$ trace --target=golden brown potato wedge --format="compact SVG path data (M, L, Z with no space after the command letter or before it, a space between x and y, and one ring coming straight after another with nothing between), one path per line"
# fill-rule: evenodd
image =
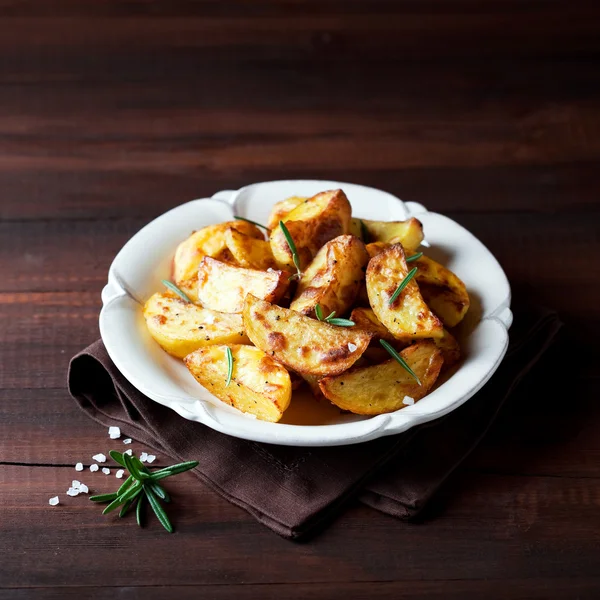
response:
M289 368L301 374L324 375L342 373L355 363L368 346L371 336L368 332L352 327L338 327L307 317L289 309L285 309L248 294L245 303L243 313L244 327L247 335L255 345Z
M253 238L264 240L263 234L258 227L245 221L231 221L205 227L193 233L177 247L173 262L173 278L178 287L188 294L192 300L196 300L196 292L197 272L201 261L206 255L225 262L230 262L233 258L226 245L225 236L227 229L232 228Z
M392 342L396 342L396 339L378 319L372 309L364 307L358 307L352 310L350 317L351 321L355 322L356 326L371 333L373 337L373 340L383 339Z
M437 262L425 256L423 256L411 263L418 268L416 278L424 300L447 327L454 327L463 319L470 306L470 300L464 283L451 271Z
M444 368L450 367L460 360L460 347L456 339L448 330L444 328L442 337L434 340L437 347L441 350L444 360Z
M334 190L321 193L305 201L290 212L285 221L286 226L295 244L299 256L301 269L305 269L322 246L331 239L348 232L351 218L351 209L348 199L342 190ZM270 241L273 254L280 268L291 271L295 271L292 254L282 229L278 226L271 231Z
M204 307L231 313L238 313L242 311L246 294L251 293L260 298L277 303L284 295L288 287L290 274L282 271L262 271L232 266L206 256L201 261L198 272L198 300Z
M384 242L372 242L368 244L367 243L366 248L370 258L372 258L376 256L385 250L390 247L391 244Z
M278 227L281 220L285 221L290 213L307 199L306 197L292 196L276 203L273 206L267 223L267 227L272 230Z
M145 304L143 312L147 327L151 335L164 350L173 356L181 358L201 347L216 344L247 344L251 343L244 332L241 314L230 314L199 307L194 304L190 304L170 294L164 294L156 293Z
M353 235L341 235L326 243L318 252L313 260L305 270L299 282L295 296L290 305L291 309L306 315L313 316L316 304L320 304L325 316L329 315L334 310L338 316L343 315L351 306L355 299L361 284L364 279L368 255L362 242Z
M322 392L332 403L345 410L364 415L375 415L394 411L422 398L430 391L438 376L443 363L442 353L433 342L427 340L411 345L399 353L419 378L421 385L395 360L391 359L381 364L353 370L337 376L327 376L320 380L319 385Z
M443 334L443 327L441 321L430 310L420 294L419 287L413 278L395 300L390 305L390 300L396 290L408 273L404 252L401 244L395 244L370 260L366 273L367 290L371 306L378 319L392 334L396 339L403 340L430 338L440 338Z
M271 422L278 422L290 403L292 390L290 376L286 369L259 349L252 346L236 345L216 345L199 349L185 357L184 361L187 367L199 383L220 400L246 413L254 415L259 419ZM227 346L232 351L233 367L231 382L227 386L228 364L226 352Z
M228 228L225 233L225 239L227 247L231 254L236 264L242 267L260 270L266 270L270 268L276 269L277 265L272 253L270 243L261 239L257 239L240 232L233 228Z
M369 235L369 242L401 243L407 252L411 252L417 249L423 240L423 227L420 221L414 217L405 221L387 222L379 221L363 220Z

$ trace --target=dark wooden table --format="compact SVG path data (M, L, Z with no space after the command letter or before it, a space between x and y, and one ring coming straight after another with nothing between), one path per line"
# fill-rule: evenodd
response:
M600 327L600 8L597 1L437 0L409 1L300 0L117 2L0 0L0 599L100 597L257 598L497 598L600 597L600 407L597 382ZM100 295L110 261L125 241L147 221L184 201L261 180L301 177L339 179L377 186L451 216L474 232L501 259L518 297L558 308L568 330L553 359L534 371L518 403L509 405L483 446L465 464L419 523L400 522L354 504L324 533L304 545L283 540L185 474L173 482L177 535L169 536L155 523L140 531L130 519L118 525L82 497L64 500L76 463L110 446L105 430L83 417L66 394L65 375L69 357L97 338ZM116 480L86 471L80 478L96 489L109 490ZM61 507L48 507L48 498L60 492Z

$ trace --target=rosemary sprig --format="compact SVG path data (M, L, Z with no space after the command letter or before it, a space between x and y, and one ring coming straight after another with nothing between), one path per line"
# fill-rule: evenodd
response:
M192 302L190 298L179 288L174 284L171 282L167 280L162 280L163 285L164 285L169 289L175 293L183 300L188 303L192 304Z
M233 369L233 363L234 361L232 353L230 348L228 346L226 349L227 367L228 369L226 383L226 387L230 385L232 377Z
M367 228L363 220L359 219L361 234L362 240L364 244L368 244L370 239L369 233Z
M423 256L423 252L419 252L405 259L407 263L417 260Z
M247 222L256 226L264 229L268 231L268 227L265 226L261 224L246 218L239 216L237 216L233 217L237 220L239 220Z
M419 386L423 385L418 377L406 362L388 342L380 338L380 343L384 348L404 369L415 379Z
M289 280L296 279L300 279L302 275L298 253L293 239L289 231L283 221L279 221L279 225L286 239L288 245L292 254L293 261L295 266L297 270L297 273L291 276Z
M165 478L184 472L198 465L198 461L189 461L170 466L151 473L135 454L130 455L110 450L109 455L119 464L126 467L130 474L116 493L98 495L90 497L90 501L108 503L102 514L106 514L121 506L119 517L122 518L136 504L136 518L138 525L142 526L143 506L144 498L147 499L159 521L168 532L173 533L173 528L167 515L160 502L170 502L170 496L158 481Z
M389 305L391 306L408 284L415 275L418 269L415 266L405 277L398 287L392 295L389 300Z
M336 311L332 311L328 317L323 317L322 307L317 303L315 307L315 314L318 320L332 325L346 327L351 327L355 325L355 322L347 319L341 318L335 318Z

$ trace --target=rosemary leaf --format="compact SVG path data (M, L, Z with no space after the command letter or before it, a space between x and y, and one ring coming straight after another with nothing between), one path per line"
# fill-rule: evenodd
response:
M228 346L226 349L227 367L228 369L226 383L226 387L230 385L232 377L233 371L233 363L234 361L231 350Z
M149 485L154 492L159 498L165 502L169 503L171 499L169 495L163 487L159 484L155 482L150 482Z
M119 464L124 467L126 467L125 462L123 458L123 454L119 452L114 450L109 450L109 454L113 460Z
M413 255L405 259L407 263L417 260L423 256L423 252L419 252L419 253Z
M179 474L196 467L199 464L198 461L188 461L186 462L180 463L154 472L150 478L153 482L170 476Z
M316 316L319 321L323 321L323 314L321 306L317 303L315 307L315 314Z
M415 266L405 277L398 287L392 295L389 300L389 305L391 306L415 275L418 269Z
M247 222L263 229L268 230L268 227L265 226L261 224L246 218L239 216L238 216L233 217L237 220L239 220Z
M163 285L164 285L169 289L175 293L183 300L188 303L192 304L192 302L190 298L179 288L174 284L171 282L167 280L162 280Z
M130 486L133 483L134 479L132 475L129 475L129 476L125 481L119 488L117 492L118 496L122 495Z
M288 245L292 254L293 261L297 271L296 275L292 276L294 278L302 278L302 273L300 267L300 262L296 247L293 239L289 231L283 221L279 221L279 225L286 239Z
M169 533L173 533L173 528L168 517L166 513L160 504L156 496L150 487L146 485L143 486L147 498L155 514L160 522L163 526Z
M107 494L96 495L89 497L90 501L99 503L110 502L117 498L119 494L115 493L109 493Z
M144 494L140 494L140 495L137 502L136 509L136 519L138 526L142 527L143 515L143 504L145 496Z
M412 376L420 386L422 385L418 377L406 362L388 342L380 338L380 343L391 356Z
M328 324L336 326L347 327L351 327L355 325L355 322L352 321L347 319L341 318L331 318L326 321Z
M119 513L119 518L123 518L129 510L135 501L135 497L131 499L127 500L123 505Z

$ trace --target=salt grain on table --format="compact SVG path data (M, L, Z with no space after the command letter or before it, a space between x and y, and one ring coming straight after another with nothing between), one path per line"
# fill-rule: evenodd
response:
M83 471L84 467L82 463L80 462L78 462L75 466L75 470L78 471Z
M129 449L125 451L124 454L129 454L127 455L132 456L133 451L130 449Z
M110 469L106 467L103 467L102 469L102 473L106 474L104 475L109 475L110 473Z
M68 496L70 496L74 497L78 495L79 495L80 492L79 489L76 489L72 487L70 487L66 492Z
M156 460L156 456L154 455L149 454L148 456L147 454L147 463L152 463Z
M127 438L123 440L123 444L130 444L132 443L132 439L131 438Z
M91 464L89 468L91 472L95 472L99 470L99 466L96 464Z
M51 506L55 506L59 504L59 497L57 496L50 498L49 501L48 501Z
M108 432L110 439L116 439L120 438L121 434L120 428L116 426L113 426L109 427Z
M140 456L140 461L142 462L146 462L148 457L148 454L146 452L142 452Z
M104 454L100 453L99 453L91 457L95 460L100 463L102 463L106 462L106 457Z
M116 472L115 476L120 479L122 478L124 474L124 470L122 469L120 469Z
M88 485L81 483L79 487L80 494L81 493L86 493L86 495L89 491Z

